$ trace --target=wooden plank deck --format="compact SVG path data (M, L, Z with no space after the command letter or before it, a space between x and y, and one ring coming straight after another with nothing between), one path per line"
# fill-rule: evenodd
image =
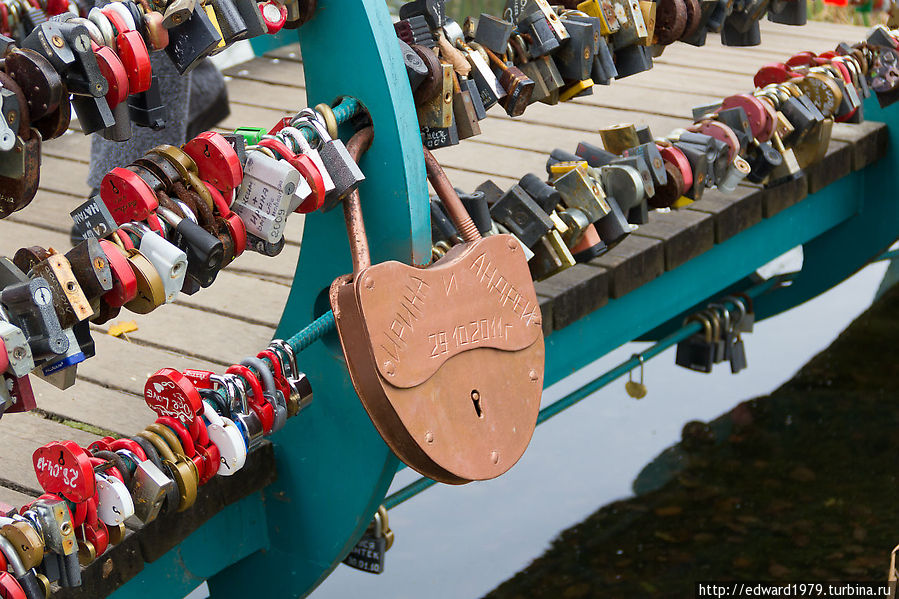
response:
M39 492L31 466L31 452L47 441L69 438L86 444L105 431L131 435L153 420L141 399L145 376L162 367L219 368L260 349L272 335L289 291L298 256L303 224L296 216L287 228L288 246L274 260L247 252L220 276L214 286L143 317L123 312L119 320L136 320L140 328L123 340L106 335L107 326L95 327L96 357L80 365L78 385L64 392L35 379L39 412L9 416L0 420L0 434L7 440L0 448L0 501L18 504ZM704 49L681 44L669 48L650 71L595 89L595 95L557 106L532 105L521 119L511 119L495 109L481 125L483 135L436 154L456 186L470 191L488 177L504 188L529 171L543 173L547 153L556 147L572 150L581 141L601 144L598 128L627 121L650 126L656 136L689 124L690 107L752 88L752 75L761 64L786 58L796 50L830 50L838 41L863 39L863 28L816 23L796 29L763 22L761 48L725 48L712 35ZM746 185L730 196L710 192L687 211L654 216L651 224L593 263L572 268L561 276L538 285L548 330L564 326L613 299L804 197L808 183L803 179L789 188L763 191ZM0 255L12 255L17 248L37 243L61 250L68 249L69 213L89 193L85 181L90 142L76 127L69 134L45 144L40 192L30 206L0 224ZM227 70L232 115L220 126L222 131L242 125L266 125L305 106L305 91L298 46L289 46ZM842 163L842 169L818 169L807 181L817 187L870 162L885 151L885 135L875 123L861 127L836 125L828 163ZM702 232L700 241L674 229L679 220ZM587 294L591 299L588 305L577 299Z

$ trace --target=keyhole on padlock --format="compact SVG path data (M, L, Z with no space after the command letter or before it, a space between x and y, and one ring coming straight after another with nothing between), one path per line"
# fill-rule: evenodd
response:
M482 410L480 402L480 396L478 390L471 390L471 399L478 418L482 418L483 416Z

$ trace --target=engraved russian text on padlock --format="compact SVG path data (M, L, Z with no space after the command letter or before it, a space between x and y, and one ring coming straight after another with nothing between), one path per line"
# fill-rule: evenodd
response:
M252 152L248 158L243 180L232 208L246 223L247 231L274 244L283 237L284 227L292 198L300 179L300 173L286 162L273 159L259 152Z

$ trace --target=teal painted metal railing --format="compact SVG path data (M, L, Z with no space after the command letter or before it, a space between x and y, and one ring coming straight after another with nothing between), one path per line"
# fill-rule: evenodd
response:
M342 214L337 210L308 217L297 272L277 335L304 349L300 362L317 394L311 406L273 437L278 478L275 484L228 507L114 594L115 599L144 597L148 587L159 598L180 598L206 579L214 597L302 595L313 591L359 539L378 505L382 503L398 463L376 432L353 390L329 313L327 288L337 275L352 270ZM789 286L772 289L754 301L757 320L790 309L835 285L887 248L899 232L899 205L886 190L893 189L899 165L897 127L890 127L888 156L756 225L546 338L546 385L553 384L623 344L678 317L685 310L734 287L745 288L754 269L799 244L804 246L805 266ZM300 29L309 105L346 95L358 98L372 114L376 140L360 165L368 177L360 192L374 262L394 259L417 264L426 262L430 252L428 201L417 119L388 11L380 0L320 0L315 21ZM873 98L865 103L866 118L896 123L899 118L880 109ZM588 394L615 373L611 371L579 392ZM562 411L568 405L555 403L545 409ZM581 399L573 395L560 399L572 405ZM632 366L626 362L619 367L624 373Z

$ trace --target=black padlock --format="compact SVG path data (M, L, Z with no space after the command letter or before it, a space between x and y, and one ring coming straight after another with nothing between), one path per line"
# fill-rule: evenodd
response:
M698 321L703 325L703 331L693 335L678 343L676 351L675 364L698 372L711 373L714 362L715 345L712 336L712 325L706 316L695 315L688 318L686 322Z
M70 264L72 272L85 295L90 302L113 288L113 278L108 261L97 239L90 238L84 240L68 251L65 255Z
M780 104L780 111L790 123L793 129L782 141L786 146L794 146L801 142L812 129L817 126L818 122L815 117L799 99L799 98L791 96Z
M685 191L684 196L696 201L700 200L704 192L706 180L708 176L709 168L709 161L706 147L685 143L675 142L673 145L681 151L690 163L690 167L693 174L693 186Z
M127 100L128 107L131 120L135 125L150 128L155 131L163 129L166 125L167 119L167 108L162 99L158 77L153 74L150 87L147 91L130 95Z
M531 247L553 227L553 223L541 206L536 203L517 183L507 191L500 200L490 207L490 213L495 221L502 224L526 246Z
M611 196L607 196L606 200L610 208L610 212L599 220L593 223L596 230L599 235L610 249L622 241L625 237L631 233L631 228L627 218L622 211L616 199Z
M450 127L445 128L439 127L422 127L421 130L422 143L425 148L432 150L459 144L458 131L454 121Z
M458 193L460 200L481 234L484 237L491 232L493 224L490 209L483 192L476 191L470 194Z
M247 28L247 38L251 39L268 33L268 29L258 4L255 0L233 0L234 6L242 18Z
M542 180L536 175L532 173L528 173L519 179L519 184L522 188L547 214L551 214L562 201L561 196L556 189Z
M658 147L655 143L641 143L640 145L626 149L623 153L624 156L638 156L642 158L652 177L653 186L664 186L667 182L667 173L665 169L664 163ZM652 196L654 193L647 192L647 196Z
M510 22L498 18L485 13L481 13L478 19L477 27L474 38L476 42L498 54L505 54L509 40L515 26Z
M447 215L441 203L438 199L431 199L430 204L432 239L434 242L443 241L454 243L458 233L455 227Z
M75 59L74 64L63 74L63 79L69 92L73 94L78 94L96 97L105 97L109 88L109 83L102 73L91 47L91 40L88 30L83 24L61 20L58 24L58 30L65 42L71 50ZM43 27L48 26L57 19L70 18L76 18L71 12L56 16Z
M547 55L554 52L559 48L560 44L545 16L541 11L536 10L518 19L518 29L529 41L528 49L532 57L539 57Z
M581 81L589 78L594 65L595 31L592 23L565 19L563 23L570 36L555 53L556 64L560 73L565 80Z
M233 0L209 0L219 25L225 43L229 45L249 37L249 31L247 23Z
M197 66L201 60L217 47L222 38L202 8L198 6L187 20L168 30L169 36L169 43L166 48L166 52L179 73L183 75Z
M69 348L69 341L62 329L53 305L51 288L45 279L39 276L28 280L26 276L24 281L7 285L0 294L0 299L12 323L19 327L25 334L36 364L65 355ZM15 266L9 263L9 265L25 277Z
M755 143L747 149L746 158L747 162L750 166L750 172L745 179L754 183L760 183L765 180L772 171L783 163L783 156L768 142Z
M402 5L399 10L399 18L406 19L416 16L423 16L432 30L436 30L442 28L446 22L445 0L413 0Z
M758 20L751 20L742 12L738 13L732 13L725 21L720 33L722 45L734 47L746 47L761 45L761 35Z
M183 250L188 258L187 275L194 279L204 288L209 287L214 281L222 266L224 255L223 243L219 239L189 219L180 217L173 211L160 205L157 211L158 216L174 227L177 234L169 240Z
M419 15L400 20L393 25L398 38L410 45L420 45L431 49L435 48L437 44L433 33L424 16Z
M105 97L100 97L73 95L71 99L71 104L78 118L79 124L82 130L85 135L97 132L112 126L115 124L115 117L110 109Z
M622 48L616 49L614 53L614 62L617 72L616 79L620 79L631 75L652 69L652 57L649 52L648 47L640 45L633 45Z
M406 71L412 91L415 92L430 72L421 57L405 42L401 39L398 40Z
M476 190L483 193L488 205L492 205L500 199L504 195L504 191L494 182L488 179L479 185Z
M733 108L722 110L718 112L717 119L729 127L737 137L740 144L740 152L744 152L753 139L751 128L744 107L738 106Z
M546 162L546 170L548 174L551 174L551 168L552 166L561 162L584 162L585 159L568 151L556 148L557 149L552 150Z
M86 359L96 356L95 345L91 332L89 319L76 323L72 328L73 333L80 350L84 355Z
M649 224L648 207L648 202L644 199L634 206L628 211L627 219L629 223L637 225Z
M575 155L581 159L586 161L589 166L596 168L606 165L619 158L619 156L595 145L585 142L580 142L576 148Z
M247 249L266 256L271 257L277 256L282 251L285 244L285 240L283 236L278 241L273 243L255 236L255 235L248 233L247 236Z
M781 24L798 26L805 25L807 21L807 0L775 0L768 6L768 19L773 22Z

